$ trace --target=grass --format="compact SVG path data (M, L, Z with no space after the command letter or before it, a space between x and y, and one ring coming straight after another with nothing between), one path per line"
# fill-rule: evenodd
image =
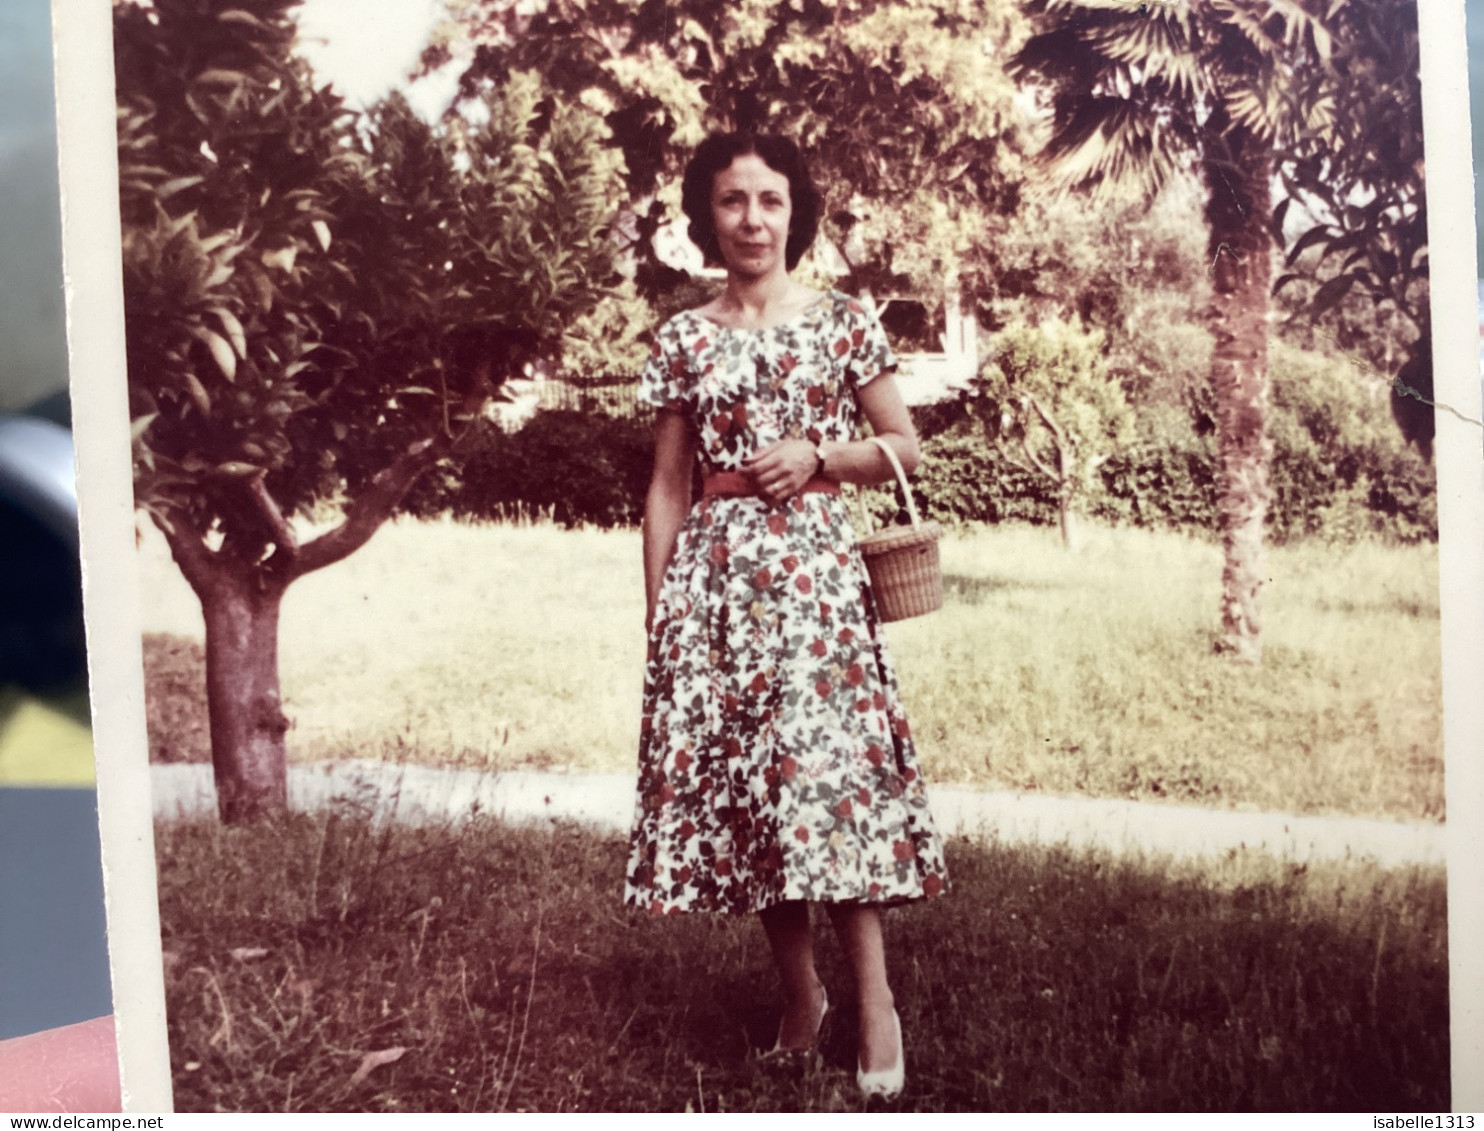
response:
M171 1049L178 1110L855 1110L853 1011L835 943L821 945L821 971L836 1003L818 1058L781 1066L755 1056L772 1038L777 1015L776 980L760 929L751 920L694 916L654 919L619 907L623 841L568 826L516 831L484 819L444 828L375 827L359 816L301 816L255 828L225 828L212 821L162 823L157 830ZM905 1110L1101 1111L1446 1110L1449 1098L1444 886L1441 870L1373 872L1358 867L1307 869L1247 855L1200 866L1044 849L986 848L951 842L951 896L888 914L888 955L910 1055Z
M942 613L887 628L929 781L996 788L1172 800L1225 807L1442 820L1441 663L1436 547L1307 545L1272 549L1264 598L1266 657L1258 670L1238 666L1212 652L1220 572L1218 548L1173 534L1092 529L1082 554L1066 555L1052 531L1010 526L948 537L943 548L947 606ZM639 542L635 533L403 522L390 525L348 561L299 581L285 600L281 662L292 758L387 757L495 768L564 766L611 773L633 769L644 651ZM158 760L207 760L206 730L200 696L200 612L155 535L144 545L152 747Z
M1064 555L1046 532L1020 527L946 545L944 570L953 601L951 615L904 623L891 629L913 722L936 778L1026 790L1169 799L1216 806L1442 819L1443 811L1437 566L1434 547L1300 546L1269 551L1262 666L1247 669L1212 651L1221 566L1218 548L1182 537L1130 530L1098 530L1081 556Z

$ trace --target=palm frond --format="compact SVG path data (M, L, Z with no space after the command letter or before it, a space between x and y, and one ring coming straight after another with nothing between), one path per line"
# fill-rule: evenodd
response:
M1052 26L1029 39L1010 62L1007 69L1013 78L1023 80L1031 76L1040 76L1056 84L1079 88L1090 86L1103 60L1087 50L1082 29L1071 22Z
M1146 82L1162 82L1176 98L1191 100L1204 93L1201 60L1196 50L1188 11L1182 7L1159 6L1142 15L1102 23L1083 32L1083 39L1093 51L1128 68L1131 73Z
M1110 13L1147 18L1154 14L1155 7L1173 9L1178 7L1167 0L1043 0L1045 10L1049 12L1094 14L1099 13Z
M1282 42L1271 35L1267 25L1268 8L1265 3L1255 4L1248 0L1209 0L1210 10L1217 23L1237 32L1259 56L1274 56L1282 50Z
M1124 179L1139 192L1150 192L1203 144L1195 122L1216 112L1229 125L1271 146L1285 145L1297 134L1326 134L1337 113L1334 101L1323 99L1334 44L1324 22L1330 0L1027 0L1036 31L1014 63L1020 74L1034 73L1053 89L1056 114L1046 153L1059 184L1090 186Z
M1239 33L1259 58L1272 60L1310 51L1322 62L1327 63L1332 51L1331 37L1321 18L1310 13L1296 0L1206 0L1215 20Z
M1222 93L1222 99L1230 119L1270 145L1277 140L1284 128L1287 108L1282 89L1270 73L1237 78L1230 81Z
M1332 135L1335 129L1337 104L1335 98L1329 94L1320 97L1307 107L1302 125L1304 130L1321 138L1326 138Z
M1044 151L1053 180L1064 188L1090 188L1100 197L1127 190L1152 198L1179 168L1192 150L1191 140L1184 135L1174 114L1117 98L1081 98L1075 112Z

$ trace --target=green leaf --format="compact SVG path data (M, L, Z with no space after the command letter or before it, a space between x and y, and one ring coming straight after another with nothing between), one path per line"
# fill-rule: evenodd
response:
M209 416L211 407L210 398L201 382L190 372L184 373L184 379L193 402L203 416Z
M238 238L239 233L234 231L223 231L199 241L199 246L202 251L208 253L213 252L234 239ZM222 257L225 262L237 256L241 247L232 249Z
M230 382L235 380L237 356L228 341L213 331L199 326L192 329L193 335L207 346L215 362L225 378Z
M202 84L224 86L239 87L245 83L247 77L240 72L221 69L209 69L198 73L195 81Z
M1286 265L1292 266L1302 253L1309 248L1332 238L1327 227L1321 225L1306 232L1298 239L1290 250L1285 261Z
M131 423L130 431L131 443L139 443L151 425L159 415L158 410L134 419Z
M290 272L294 270L298 249L296 245L291 244L273 251L264 251L261 256L262 263L268 267L281 269Z
M260 29L267 30L269 26L257 17L248 12L237 9L226 9L219 13L217 17L220 21L244 25Z
M258 302L259 310L266 314L272 310L274 296L274 289L271 283L262 272L254 272L249 278L249 283Z
M1317 291L1311 306L1311 313L1316 319L1333 307L1349 292L1355 281L1354 275L1342 274L1329 280Z
M219 307L212 307L209 312L216 316L221 323L238 358L246 360L247 350L245 331L240 321L229 310Z
M160 185L154 192L156 198L163 201L180 192L203 182L205 178L201 176L186 176L172 179Z
M1281 246L1283 242L1283 227L1286 214L1292 202L1292 197L1285 197L1273 209L1270 225L1270 232L1275 245Z
M218 473L236 478L244 478L264 474L266 470L244 461L227 461L216 465L215 469Z

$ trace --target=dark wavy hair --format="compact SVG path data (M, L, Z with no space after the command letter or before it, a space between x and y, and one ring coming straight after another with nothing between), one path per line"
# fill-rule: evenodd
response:
M722 258L712 216L712 192L715 176L729 167L737 157L752 154L758 156L770 169L785 176L789 185L791 216L785 251L786 266L791 272L814 240L817 232L822 201L810 177L802 153L794 142L783 137L745 133L711 134L696 149L685 169L682 185L682 209L689 221L688 237L700 248L708 262L721 262Z

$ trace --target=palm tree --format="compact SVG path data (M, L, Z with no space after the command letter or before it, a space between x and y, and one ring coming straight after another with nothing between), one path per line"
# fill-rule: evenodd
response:
M1218 648L1250 664L1261 661L1259 593L1263 578L1263 529L1269 498L1267 470L1271 447L1264 428L1268 405L1267 332L1271 277L1273 178L1277 156L1298 136L1325 131L1332 106L1298 106L1291 95L1293 74L1328 65L1330 38L1323 19L1293 0L1031 0L1036 31L1015 58L1017 73L1040 76L1050 90L1051 134L1044 155L1059 182L1106 196L1131 191L1151 199L1175 172L1195 166L1204 178L1213 297L1206 315L1215 343L1210 381L1216 404L1220 463L1219 508L1225 560ZM1344 0L1325 0L1333 10Z

